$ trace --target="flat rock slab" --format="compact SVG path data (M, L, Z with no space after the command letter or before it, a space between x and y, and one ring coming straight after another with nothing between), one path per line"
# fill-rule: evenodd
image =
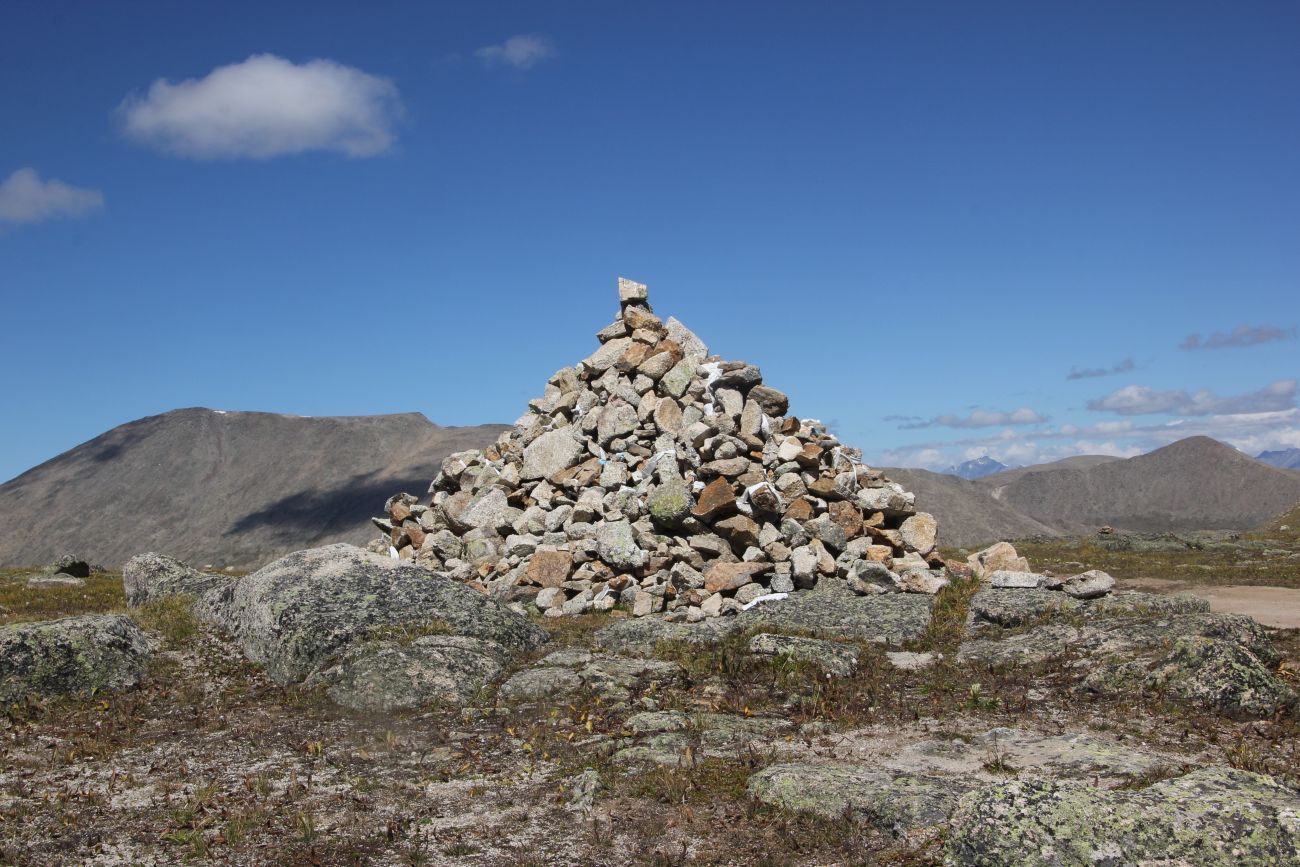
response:
M858 661L858 647L845 643L767 633L761 633L752 637L748 646L752 654L782 657L812 665L831 675L838 677L847 677L852 675L856 669Z
M644 617L611 624L598 632L596 638L602 646L620 652L651 655L660 641L709 644L735 633L762 627L803 630L825 638L857 640L897 645L906 640L923 636L929 627L933 599L923 594L894 593L875 596L860 596L850 593L837 579L825 579L814 590L792 593L786 599L767 602L733 616L709 619L697 624L670 623L656 617Z
M946 863L957 865L1098 865L1165 864L1228 865L1300 864L1300 794L1269 777L1227 768L1207 768L1136 791L1109 791L1079 784L1042 780L1017 781L979 789L963 796L951 821Z
M611 654L594 654L586 651L564 650L550 654L531 667L516 673L502 683L498 690L498 698L508 703L564 698L583 691L589 691L612 703L619 704L629 700L633 692L640 688L661 689L685 680L685 671L676 663L659 660L632 658Z
M40 589L60 587L70 587L85 586L86 579L63 573L36 573L26 579L26 586L35 589Z
M1210 606L1204 600L1183 596L1166 596L1142 593L1118 593L1096 599L1078 599L1058 590L1023 588L982 588L971 598L967 624L968 631L975 632L983 628L994 627L1013 628L1056 618L1081 620L1098 618L1142 615L1206 613Z
M1280 659L1264 628L1246 616L1200 613L1151 618L1100 618L1074 625L1050 623L1002 638L977 638L964 641L958 648L957 661L1006 666L1037 663L1058 657L1074 657L1073 665L1083 673L1084 688L1111 694L1142 690L1161 690L1178 699L1204 707L1256 716L1268 716L1279 708L1296 705L1296 694L1272 671Z
M613 756L615 761L626 763L647 763L671 766L690 763L693 759L731 757L750 750L768 751L779 747L781 739L794 727L789 721L778 717L749 716L715 713L686 714L678 711L640 713L629 718L624 725L634 736L633 744L619 749Z
M309 684L325 684L327 695L337 704L357 710L385 712L420 708L441 704L462 706L478 699L483 688L502 674L507 658L503 648L494 642L460 636L433 635L418 638L408 643L393 641L359 642L350 646L338 662L310 678Z
M20 701L27 697L90 693L96 691L135 687L143 677L149 656L149 646L145 635L136 623L124 614L84 615L53 620L0 626L0 705Z
M972 784L951 778L926 776L875 770L852 764L791 764L774 765L750 777L746 788L750 795L763 803L791 812L811 814L830 820L845 819L866 823L902 836L914 830L943 824L957 805L961 796L973 788Z

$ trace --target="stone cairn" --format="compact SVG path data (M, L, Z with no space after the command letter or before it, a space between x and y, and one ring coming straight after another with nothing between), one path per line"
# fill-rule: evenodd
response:
M651 311L646 285L619 278L620 313L598 336L601 348L577 365L557 371L523 416L489 448L449 455L431 486L428 506L406 493L389 498L386 517L372 520L384 534L371 548L442 571L506 601L532 602L549 617L610 610L621 602L636 617L664 611L668 619L692 622L727 614L835 579L860 595L896 592L936 593L947 581L936 549L936 521L914 509L914 496L861 463L861 451L844 446L817 421L788 415L788 396L764 384L757 366L711 356L703 342L674 317L665 322Z

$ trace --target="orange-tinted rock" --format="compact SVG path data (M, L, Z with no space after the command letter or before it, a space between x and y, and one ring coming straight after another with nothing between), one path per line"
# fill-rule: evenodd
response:
M533 584L544 588L561 586L568 578L572 567L572 555L569 551L539 549L533 553L521 579L522 583Z
M771 569L773 564L767 563L743 562L739 563L718 563L714 565L705 573L705 589L709 594L738 588L752 581L754 577Z
M812 503L807 499L803 497L799 497L792 502L785 512L784 518L801 522L809 520L813 517L815 513Z
M698 496L696 505L692 511L693 516L699 519L709 521L729 515L736 511L736 497L730 483L724 478L716 478L703 489Z
M829 504L828 511L832 520L844 530L847 539L853 539L862 534L862 515L856 506L846 501L836 501Z

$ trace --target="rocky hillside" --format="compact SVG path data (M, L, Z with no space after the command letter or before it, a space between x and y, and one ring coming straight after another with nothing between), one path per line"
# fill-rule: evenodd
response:
M885 468L885 475L898 482L916 496L916 508L934 515L938 523L939 544L952 547L971 547L994 540L1037 535L1055 535L1057 531L991 496L986 488L974 481L921 469Z
M1124 460L1112 460L1081 467L1072 466L1022 473L1012 479L989 477L980 482L997 501L1067 534L1090 532L1105 524L1128 530L1153 532L1201 529L1250 529L1258 526L1300 502L1300 477L1293 472L1271 468L1209 437L1190 437L1144 455Z
M1256 528L1300 502L1300 477L1292 470L1270 468L1213 439L1195 436L1131 460L1101 455L1078 456L1047 464L1010 469L970 481L951 475L916 469L886 468L886 473L916 495L917 507L937 517L941 545L971 547L998 539L1040 535L1090 534L1105 524L1128 531L1151 532Z
M189 408L142 419L117 427L27 472L0 487L0 565L34 565L50 562L63 551L75 550L80 556L108 565L118 565L142 550L157 550L196 562L252 568L293 550L336 541L364 542L371 534L368 517L394 488L424 493L445 455L492 442L501 426L439 427L418 413L363 417L307 417Z

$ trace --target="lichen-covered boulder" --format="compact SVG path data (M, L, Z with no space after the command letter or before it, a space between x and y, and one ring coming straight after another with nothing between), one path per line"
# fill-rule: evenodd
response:
M269 675L279 683L300 682L353 642L367 639L383 627L440 623L448 633L495 642L506 649L525 650L540 646L548 637L540 627L475 590L442 574L341 543L292 553L223 588L203 594L197 610L238 641L249 658L266 666Z
M1238 865L1300 864L1300 793L1267 776L1225 768L1207 768L1136 791L1107 791L1079 784L1036 780L1017 781L983 788L963 796L951 820L945 861L951 865L1041 865L1053 867L1116 867L1139 864Z
M750 795L761 802L790 812L810 814L833 820L846 818L872 825L900 836L920 828L939 825L945 822L963 794L971 790L975 785L950 777L919 775L868 768L861 765L840 763L818 764L789 763L771 766L749 778L747 789Z
M659 660L636 659L610 654L596 654L579 650L562 650L549 654L531 667L518 672L502 683L498 691L498 698L508 703L540 700L564 696L569 697L584 691L599 696L602 701L617 704L626 703L638 688L657 690L685 681L685 672L677 663Z
M429 635L405 643L395 640L360 642L350 645L337 662L309 679L309 683L325 685L327 695L336 703L357 710L380 711L406 710L435 704L464 705L478 698L483 687L500 676L506 664L506 655L501 645L491 641L450 635Z
M1168 653L1154 658L1148 656L1097 667L1085 679L1084 686L1098 692L1117 693L1139 690L1160 691L1173 698L1208 709L1252 716L1270 716L1280 709L1297 704L1297 694L1271 671L1258 656L1242 645L1227 639L1190 634L1176 639Z
M173 596L183 595L197 598L212 590L226 587L236 580L232 577L205 573L175 559L155 552L147 552L131 558L123 568L123 585L128 606L137 607L151 601Z
M20 701L29 696L47 696L63 694L84 694L109 689L125 689L137 685L143 676L149 655L149 647L145 634L130 618L119 614L83 615L53 620L0 626L0 705Z

